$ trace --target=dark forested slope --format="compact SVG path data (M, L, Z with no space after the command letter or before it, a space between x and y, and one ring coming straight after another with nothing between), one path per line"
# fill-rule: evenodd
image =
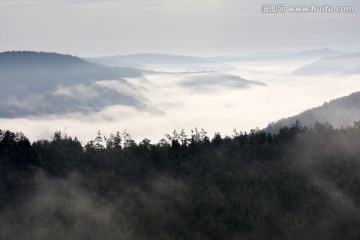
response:
M296 126L281 129L278 134L272 135L262 132L236 133L234 137L221 137L219 133L210 139L204 131L193 131L188 137L184 132L167 135L167 139L155 144L146 139L137 144L131 138L129 134L115 134L105 138L100 133L83 147L77 139L55 133L51 140L40 140L31 144L24 135L7 131L0 131L0 239L78 239L232 239L360 239L360 122L356 122L354 128L334 129L330 124L317 124L311 129Z

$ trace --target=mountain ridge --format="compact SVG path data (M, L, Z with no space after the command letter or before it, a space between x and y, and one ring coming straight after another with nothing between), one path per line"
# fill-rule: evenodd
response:
M357 68L359 67L360 57L360 52L357 53L343 54L344 55L327 57L315 61L300 67L294 71L293 70L293 75L303 76L318 75L322 75L341 74L346 75L359 74L360 72Z
M119 92L103 86L97 83L102 80L115 80L124 86L132 86L124 78L143 76L140 72L130 68L112 67L91 63L74 56L55 53L36 52L26 51L0 52L0 82L3 86L0 90L3 99L0 103L0 117L8 118L13 117L34 116L50 114L61 114L69 112L82 111L95 111L114 104L127 105L139 108L143 106L140 100L126 92Z
M297 115L281 119L275 122L269 124L264 130L264 131L272 133L277 133L280 128L287 127L291 127L298 120L302 126L313 127L316 122L327 122L335 127L345 127L352 126L354 122L360 120L360 92L358 91L349 95L334 99L324 103L323 105L306 110Z

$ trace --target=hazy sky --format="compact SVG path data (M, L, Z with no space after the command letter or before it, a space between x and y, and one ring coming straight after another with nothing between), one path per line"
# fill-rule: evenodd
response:
M341 49L360 49L360 0L325 1L289 0L275 1L265 0L128 0L0 0L0 51L15 50L25 50L48 51L88 56L124 54L146 52L171 53L189 55L206 55L237 54L269 50L292 50L311 49L327 47ZM316 5L321 7L324 3L331 6L354 6L356 10L352 13L261 13L261 5L275 3L291 5Z

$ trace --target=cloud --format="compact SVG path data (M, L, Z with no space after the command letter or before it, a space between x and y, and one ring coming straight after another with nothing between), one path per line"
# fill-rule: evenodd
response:
M126 95L131 96L137 99L144 101L146 101L146 97L145 99L141 92L145 91L146 93L147 89L146 88L142 86L136 87L128 82L128 81L108 80L102 80L100 81L96 81L96 83L95 84L100 86L105 87L109 89L118 91L118 92Z
M53 94L57 96L61 96L73 98L78 99L84 99L82 100L91 99L99 96L99 94L94 87L94 85L87 86L83 84L79 84L79 85L63 87L64 86L59 86L55 91Z

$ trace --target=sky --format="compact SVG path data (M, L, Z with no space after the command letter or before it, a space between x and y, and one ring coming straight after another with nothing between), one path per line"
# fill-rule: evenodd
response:
M154 53L166 53L201 56L232 55L265 51L299 50L323 48L348 49L360 49L360 4L359 0L326 1L327 6L354 6L354 12L348 13L331 13L327 12L305 13L292 13L287 11L283 13L262 13L262 6L272 4L284 4L288 6L323 6L325 1L311 0L284 0L280 1L258 0L113 0L0 0L0 51L23 50L43 51L64 53L81 56L98 56L149 52Z

